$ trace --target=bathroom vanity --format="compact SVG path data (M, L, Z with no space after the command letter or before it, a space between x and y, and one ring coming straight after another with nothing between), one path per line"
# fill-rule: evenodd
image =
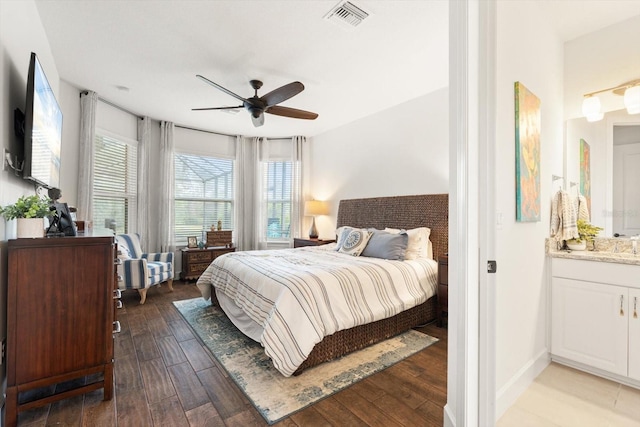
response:
M552 360L640 388L640 257L629 252L609 252L575 251L571 252L547 251L550 258L551 290L551 356Z

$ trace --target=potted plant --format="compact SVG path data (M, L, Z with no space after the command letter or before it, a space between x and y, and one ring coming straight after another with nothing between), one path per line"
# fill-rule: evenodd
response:
M571 239L566 241L567 247L573 250L586 250L586 242L592 242L597 235L603 228L596 226L592 225L587 221L581 219L577 221L577 226L579 238L575 239Z
M17 230L16 235L18 238L31 237L44 237L44 218L50 214L50 207L51 201L48 197L43 198L37 195L21 196L15 203L0 208L0 213L7 221L17 219Z

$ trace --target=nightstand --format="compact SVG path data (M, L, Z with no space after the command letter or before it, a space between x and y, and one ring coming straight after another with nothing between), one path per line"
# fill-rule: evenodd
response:
M197 280L215 258L226 253L233 252L235 251L235 247L226 247L210 247L202 249L190 248L182 248L182 270L179 277L183 280Z
M336 241L334 240L311 239L298 238L294 238L294 248L302 247L307 246L318 246L330 243L334 243Z
M437 314L438 326L443 326L443 313L446 313L448 317L448 255L438 257L438 312Z

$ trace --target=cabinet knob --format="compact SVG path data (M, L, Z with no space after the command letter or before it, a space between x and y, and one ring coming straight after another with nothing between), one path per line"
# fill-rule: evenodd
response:
M122 293L120 289L116 289L112 292L114 293L113 299L120 299L122 295Z
M624 302L624 295L621 295L620 298L620 316L624 316L624 310L623 306Z
M121 309L123 308L123 304L121 300L119 299L117 299L115 304L116 308L117 309Z
M114 264L117 265L122 265L122 259L118 258L115 258L114 260Z
M112 333L120 333L121 331L121 326L120 322L116 320L116 321L113 322L114 329L113 329Z
M638 297L634 297L634 302L633 317L637 319L638 318L637 309L637 303Z

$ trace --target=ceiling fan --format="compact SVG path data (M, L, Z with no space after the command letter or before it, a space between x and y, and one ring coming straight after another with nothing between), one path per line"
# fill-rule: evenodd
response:
M264 112L281 116L300 119L312 120L317 118L318 114L312 112L276 105L300 93L304 89L304 85L298 81L287 84L272 91L258 98L257 92L264 84L258 80L250 80L250 84L254 91L254 96L248 98L244 98L208 79L199 74L195 76L201 80L243 102L242 105L236 106L197 108L192 109L192 111L210 110L220 110L244 108L250 112L254 126L257 127L264 125Z

